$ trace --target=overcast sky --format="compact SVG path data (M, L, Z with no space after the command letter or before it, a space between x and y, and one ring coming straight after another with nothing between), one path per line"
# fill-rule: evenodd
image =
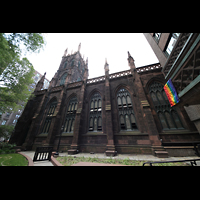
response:
M68 48L68 52L67 55L78 50L78 46L81 42L81 47L80 52L83 57L84 54L84 61L88 57L89 78L92 78L104 75L104 71L105 57L109 65L110 73L114 73L120 71L128 70L129 68L127 59L128 57L127 51L129 51L132 57L134 58L136 67L139 67L159 62L147 41L145 37L142 33L49 33L45 35L46 44L43 50L41 48L40 53L34 53L26 55L29 60L33 65L35 69L42 74L46 73L46 78L50 81L58 69L60 65L62 57L66 48Z

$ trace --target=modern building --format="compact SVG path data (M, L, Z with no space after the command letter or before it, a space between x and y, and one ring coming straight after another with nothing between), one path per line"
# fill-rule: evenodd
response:
M163 88L166 80L162 72L162 65L158 63L136 68L133 58L128 51L128 62L130 69L125 71L109 74L109 66L107 60L104 65L105 75L88 80L88 58L86 61L82 58L79 44L78 51L67 55L67 48L62 57L61 63L50 83L48 89L40 90L43 86L45 75L38 82L34 92L35 97L29 100L25 108L16 125L15 130L10 140L10 143L15 143L23 149L30 150L34 150L39 146L52 146L56 151L60 139L60 150L64 151L68 151L68 154L75 154L79 152L83 152L106 153L107 156L113 156L118 153L143 154L152 154L160 157L175 156L195 155L192 147L174 148L168 146L164 146L162 142L191 141L199 141L200 137L195 125L191 122L183 106L181 107L171 107Z
M174 107L184 108L188 115L190 119L195 125L200 134L200 71L200 33L143 33L149 43L162 66L162 72L166 81L171 79L174 86L181 101Z
M17 121L21 115L23 111L23 109L19 109L18 111L14 112L13 113L11 108L10 111L10 112L3 113L3 115L1 112L0 117L0 126L3 125L11 125L15 126L17 122ZM39 72L35 70L33 80L34 78L34 82L31 86L30 84L30 89L35 89L36 86L38 82L41 78L42 76ZM42 90L45 89L47 89L49 84L49 80L45 78L44 82L44 86L43 86ZM22 107L24 107L24 102L21 102Z

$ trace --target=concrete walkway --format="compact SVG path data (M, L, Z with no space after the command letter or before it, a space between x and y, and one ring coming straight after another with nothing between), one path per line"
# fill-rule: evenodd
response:
M127 158L131 160L137 160L154 161L164 161L181 160L199 159L200 159L200 157L196 156L184 157L177 157L159 158L152 155L133 154L118 154L117 156L113 157L109 157L102 153L96 153L92 154L88 153L80 153L73 155L67 155L69 154L67 152L59 153L59 156L71 156L82 157L99 158L105 158L119 159L123 159ZM34 162L34 166L53 166L53 164L49 161L37 161L39 162ZM32 159L33 159L35 151L23 151L21 152L28 156ZM200 161L196 161L197 165L200 166ZM190 164L190 163L191 162L187 163Z
M53 166L53 165L50 161L47 160L45 161L32 162L34 163L34 166ZM22 151L20 152L28 156L33 160L34 155L35 151Z

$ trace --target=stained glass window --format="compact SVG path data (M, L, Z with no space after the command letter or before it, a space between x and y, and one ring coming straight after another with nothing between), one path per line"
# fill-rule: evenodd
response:
M64 128L63 132L69 132L67 133L72 132L73 134L75 120L76 114L77 109L78 101L76 97L72 97L74 98L71 98L67 108L67 111L64 123Z
M64 70L66 67L68 62L66 61L64 65Z
M71 66L75 65L74 64L74 58L71 62Z
M48 133L49 131L49 130L51 123L52 117L54 114L55 110L57 106L57 101L55 101L51 103L47 112L47 116L44 123L42 131L42 133Z
M101 97L99 93L95 93L91 98L90 106L89 121L89 131L101 131L102 129L102 120L101 116L102 106L102 102Z
M136 122L133 108L132 103L129 92L126 89L122 88L124 89L120 89L117 94L117 99L119 115L120 129L123 130L137 130L137 126Z
M167 97L163 88L165 86L161 84L155 81L155 82L152 83L149 88L149 92L151 97L156 111L159 119L162 126L163 130L178 129L184 129L184 128L180 119L176 111L176 109L175 107L171 107Z
M102 120L100 116L98 119L98 130L101 130L102 128Z
M97 118L95 116L94 121L94 131L97 131Z
M78 62L78 67L79 71L81 67L81 64L79 60Z
M60 85L64 85L67 75L67 73L66 73L61 77L60 84Z

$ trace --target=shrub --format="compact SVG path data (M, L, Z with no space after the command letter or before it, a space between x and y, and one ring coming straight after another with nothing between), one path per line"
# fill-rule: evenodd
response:
M2 142L1 144L0 142L0 154L5 153L15 153L15 149L12 148L16 146L16 144L10 144Z
M1 148L0 150L0 154L4 154L5 152L5 150L4 152Z

